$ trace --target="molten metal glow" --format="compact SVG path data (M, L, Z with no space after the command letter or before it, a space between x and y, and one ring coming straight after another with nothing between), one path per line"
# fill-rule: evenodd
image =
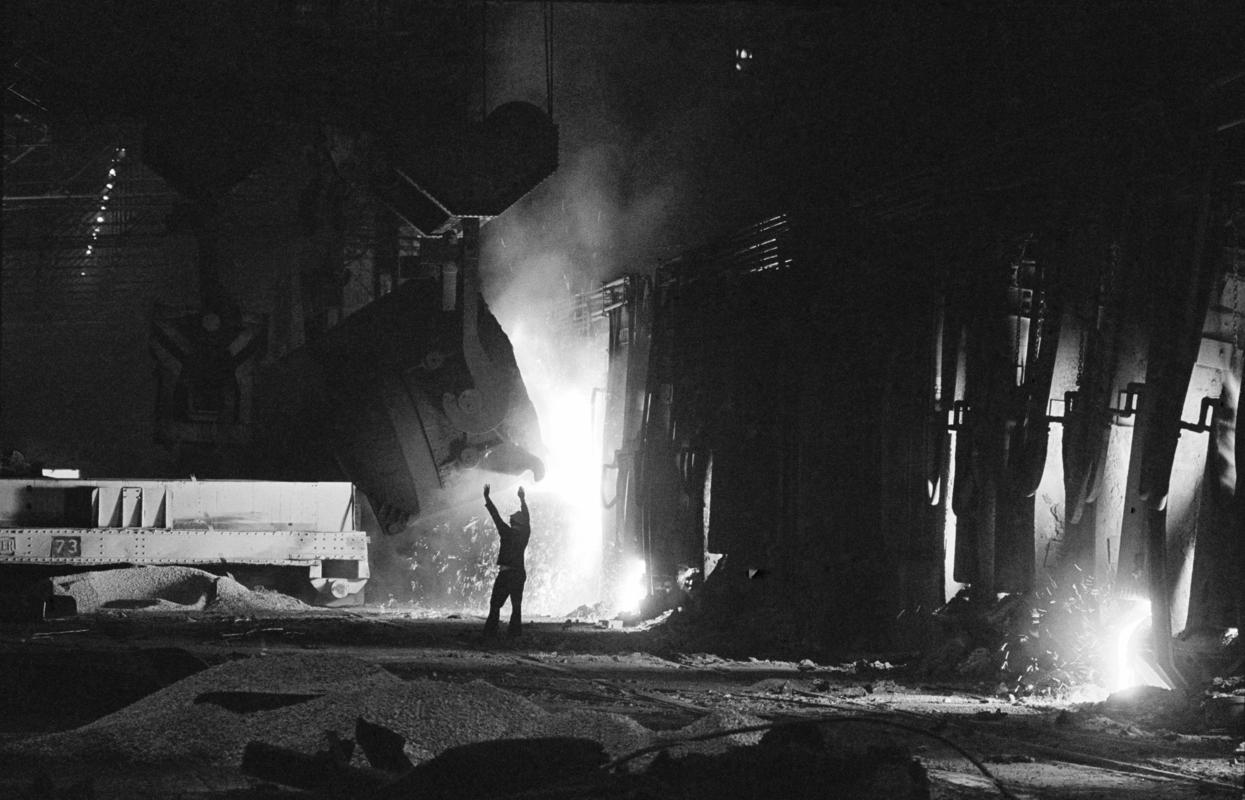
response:
M1140 600L1124 608L1115 623L1110 652L1110 669L1106 677L1106 688L1110 691L1114 692L1140 685L1162 685L1153 672L1142 660L1135 641L1136 635L1151 618L1150 601Z
M646 581L647 567L645 560L637 557L628 563L620 577L616 605L619 612L625 614L639 612L641 604L647 595L647 585Z
M957 519L949 499L946 503L946 519L944 533L944 602L950 602L967 584L956 581L954 577L955 554L957 531ZM945 485L948 491L955 483L955 459L951 458L948 465L948 473ZM948 452L955 452L957 433L953 431L950 436Z
M578 359L549 336L534 335L521 324L513 325L510 336L518 365L539 420L547 476L532 489L542 497L555 497L566 510L564 547L557 570L569 578L562 583L563 595L547 600L552 606L544 612L558 615L575 606L599 600L602 551L601 471L602 409L593 404L600 394L595 387L604 382L604 353L585 353Z

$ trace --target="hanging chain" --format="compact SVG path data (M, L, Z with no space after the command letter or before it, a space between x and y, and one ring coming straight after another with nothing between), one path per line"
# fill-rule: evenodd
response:
M1025 296L1027 279L1025 271L1028 260L1028 249L1033 239L1031 234L1021 242L1020 250L1012 267L1011 285L1015 292L1015 306L1012 310L1015 316L1013 344L1014 348L1013 377L1014 384L1018 387L1024 384L1027 360L1027 341L1022 342L1022 321L1025 316ZM1034 335L1030 330L1030 336Z
M1045 265L1034 262L1034 287L1031 305L1031 338L1034 344L1032 356L1036 361L1042 357L1044 347L1057 347L1057 342L1052 343L1044 341L1048 332L1047 304L1047 287Z
M1233 338L1235 347L1239 352L1245 343L1241 321L1245 313L1241 309L1239 298L1241 282L1245 282L1245 259L1242 247L1235 247L1233 254L1233 261L1232 280L1233 284L1231 301Z
M1242 318L1245 314L1240 305L1240 288L1245 279L1245 210L1240 207L1238 198L1236 212L1230 217L1229 226L1234 231L1233 245L1231 249L1232 269L1231 275L1232 285L1231 299L1232 329L1234 347L1239 351L1245 346L1245 333L1243 333Z
M1085 320L1080 329L1078 345L1074 387L1081 390L1089 333L1090 320Z
M1018 387L1022 382L1024 356L1021 350L1021 332L1023 313L1023 248L1022 253L1014 268L1013 284L1015 288L1016 296L1014 312L1015 316L1014 332L1013 380Z
M1098 264L1098 285L1092 300L1093 304L1089 310L1089 315L1082 321L1081 332L1077 342L1077 380L1075 385L1079 391L1084 391L1083 381L1086 370L1086 353L1089 349L1089 338L1092 330L1101 333L1104 323L1106 323L1108 298L1111 294L1112 284L1119 261L1119 243L1112 241L1106 266L1100 260Z

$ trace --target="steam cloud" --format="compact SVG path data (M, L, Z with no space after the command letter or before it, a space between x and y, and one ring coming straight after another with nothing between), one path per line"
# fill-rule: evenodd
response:
M719 70L729 80L729 67L706 54L729 51L713 42L680 39L687 31L665 19L658 8L646 16L595 6L556 6L555 120L561 131L560 169L519 203L483 227L481 274L484 297L509 337L541 427L548 476L539 484L481 473L480 483L489 482L503 518L518 506L513 491L521 483L528 489L533 531L529 551L525 613L563 615L577 606L597 603L609 594L601 582L601 431L607 365L603 322L594 337L573 322L574 297L624 273L650 271L655 264L735 224L705 199L715 178L731 171L710 132L728 129L729 105L720 91L692 97L695 74ZM420 523L396 555L410 566L410 599L431 611L481 611L487 607L497 546L496 532L481 507ZM490 5L487 106L518 99L545 106L542 24L538 6ZM602 49L624 39L632 44L603 58ZM636 81L655 91L636 92Z

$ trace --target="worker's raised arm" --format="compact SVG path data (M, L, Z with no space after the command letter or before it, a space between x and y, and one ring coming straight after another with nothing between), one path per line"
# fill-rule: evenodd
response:
M496 507L493 503L490 496L490 486L485 483L483 491L485 506L492 518L497 529L500 535L505 525L498 512Z
M529 510L525 498L525 492L522 486L520 486L517 492L521 507L521 511L526 518L530 519Z

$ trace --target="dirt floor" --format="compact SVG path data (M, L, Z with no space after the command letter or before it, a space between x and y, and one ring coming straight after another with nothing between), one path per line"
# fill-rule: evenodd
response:
M1240 734L1163 711L1163 699L1152 694L1082 705L1000 699L961 686L910 679L903 667L879 659L845 664L723 658L708 652L682 651L668 630L604 629L592 624L538 618L518 641L485 642L478 618L430 618L402 609L280 609L241 614L164 608L110 609L43 622L0 625L0 796L42 798L246 798L310 796L284 783L310 783L326 797L442 797L402 776L409 766L469 761L448 773L449 797L1014 797L1021 798L1242 797ZM551 775L517 772L493 786L505 754L471 752L472 742L520 738L548 748L519 757L526 764L569 758L568 737L600 742L585 771L572 764ZM358 752L333 751L325 732L351 740L359 717L403 736L401 765L379 770ZM314 758L293 778L241 766L243 750L252 740ZM313 774L329 760L337 765L318 785Z

